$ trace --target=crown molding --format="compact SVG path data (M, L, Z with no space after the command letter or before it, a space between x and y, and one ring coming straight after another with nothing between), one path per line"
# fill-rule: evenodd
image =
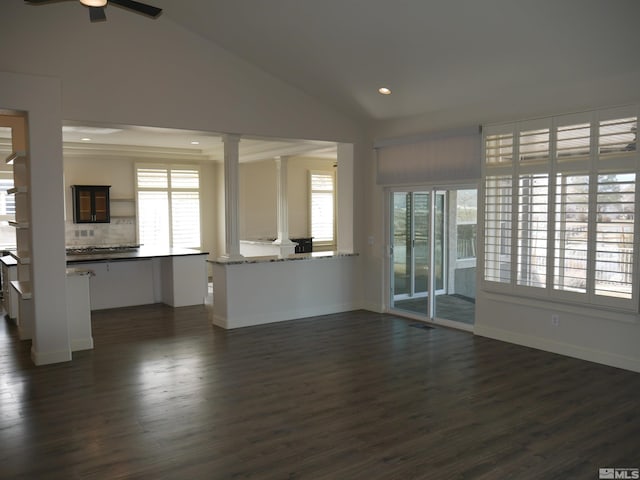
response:
M74 143L68 142L63 144L63 154L65 158L84 157L89 156L93 158L107 158L111 159L118 158L153 160L169 160L174 161L178 160L191 161L212 161L216 159L210 155L208 155L199 150L174 148L139 146L133 146L119 145Z

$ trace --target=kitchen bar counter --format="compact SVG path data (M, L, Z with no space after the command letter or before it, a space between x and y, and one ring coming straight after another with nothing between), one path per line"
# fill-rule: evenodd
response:
M319 252L306 254L296 254L284 257L248 257L236 259L210 261L212 266L214 297L212 323L226 329L230 329L352 310L362 307L362 282L358 274L360 259L357 253Z
M116 251L98 249L85 253L67 255L67 266L92 270L96 274L90 278L91 300L91 310L95 310L157 303L161 302L174 307L203 304L207 294L207 252L191 249L139 247L141 248Z
M229 259L221 258L214 260L209 260L209 262L222 265L252 264L259 263L266 263L321 259L326 258L347 257L358 256L358 253L344 253L333 251L329 251L325 252L319 252L295 254L284 256L261 256L238 258Z

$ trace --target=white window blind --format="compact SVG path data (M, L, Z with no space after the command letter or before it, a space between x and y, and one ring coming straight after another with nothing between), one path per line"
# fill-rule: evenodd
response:
M549 128L542 128L544 129L539 129L520 132L519 140L520 163L543 162L549 161L549 139L550 132Z
M311 172L310 177L311 233L314 243L334 243L335 233L335 229L334 214L335 210L334 201L334 176L333 172Z
M199 169L195 167L177 166L146 166L138 165L136 169L136 181L138 201L138 227L140 243L146 246L199 248L201 244L200 219Z
M0 219L5 220L13 220L15 216L15 195L8 193L8 190L12 189L14 185L13 174L9 172L5 174L5 172L0 172Z
M547 208L548 192L548 174L530 174L520 176L519 181L517 239L517 284L536 287L544 287L546 282L548 212Z
M492 176L485 179L484 199L485 207L484 214L485 222L484 249L485 267L484 265L485 279L493 282L510 283L511 278L512 198L512 178L508 176Z
M589 193L589 175L573 175L557 174L556 178L555 207L554 277L553 288L559 290L586 293L588 237Z
M600 158L604 159L614 156L619 156L628 152L637 150L637 117L630 117L628 118L614 119L601 121L599 124L599 133L598 137Z
M514 146L513 141L514 137L512 132L506 133L488 134L485 139L485 161L487 165L510 165L513 160L513 150Z
M581 123L583 124L559 125L556 132L557 137L556 146L556 155L558 161L569 159L587 159L591 150L591 129L589 123Z
M632 290L635 201L635 187L636 177L635 173L598 175L597 186L596 209L595 288L595 294L630 299L632 298Z
M479 179L481 174L481 137L478 127L436 133L420 138L392 140L376 143L377 159L377 184L384 185L415 184L419 183L441 181L466 181Z
M638 311L638 281L634 282L638 244L635 240L636 180L640 162L637 141L638 106L599 111L484 128L484 247L483 278L488 289L509 287L514 292L545 291L561 299Z
M16 243L16 233L15 228L9 225L9 221L15 221L15 196L7 191L14 187L13 172L3 170L0 174L0 246L4 249L15 249Z
M170 247L169 214L169 203L168 192L164 191L148 191L138 190L138 220L139 240L141 244L147 246Z

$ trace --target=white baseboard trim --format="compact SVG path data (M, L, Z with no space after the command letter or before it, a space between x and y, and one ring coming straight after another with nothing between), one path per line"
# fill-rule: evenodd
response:
M377 313L385 313L385 311L382 305L378 303L374 303L364 302L361 308L361 309L371 311Z
M474 334L480 336L550 352L592 362L636 372L640 372L640 359L617 355L610 352L595 350L572 344L550 340L546 338L529 336L516 333L506 330L489 327L476 324L474 328Z
M71 347L71 351L74 352L74 351L89 350L94 348L93 338L89 337L88 338L72 339L70 341Z
M32 346L31 353L31 358L35 365L39 366L42 365L71 361L72 359L71 351L69 350L53 352L39 352L35 351Z

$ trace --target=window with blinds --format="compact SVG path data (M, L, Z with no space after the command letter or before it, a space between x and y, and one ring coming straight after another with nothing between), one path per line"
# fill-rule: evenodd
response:
M498 165L511 164L513 157L513 133L497 133L495 134L486 135L485 140L485 163L488 165Z
M553 287L558 290L586 293L588 238L589 192L589 175L579 175L557 174L556 178L555 205L554 275Z
M511 283L511 271L512 193L512 178L508 176L492 176L485 179L484 198L485 205L484 214L485 231L484 236L484 269L485 279L492 282Z
M7 192L14 187L13 172L9 171L0 171L0 247L4 249L15 249L16 245L16 235L15 228L9 225L9 221L15 221L15 195Z
M561 125L556 128L556 157L559 162L572 159L587 159L591 151L591 128L589 123L584 123L573 125Z
M147 246L168 247L200 248L201 244L200 221L200 192L199 171L198 167L136 165L136 181L138 205L138 230L140 243Z
M596 211L595 228L596 233L595 248L595 295L632 299L634 243L635 189L636 177L635 173L597 175Z
M310 172L310 199L311 213L310 217L311 227L311 234L314 244L333 244L335 241L335 199L334 176L333 172Z
M517 284L535 287L546 287L547 247L548 215L547 205L548 195L548 175L544 174L521 175L519 179L518 200L517 248Z
M520 132L519 137L519 163L546 162L549 158L549 139L550 132L548 128L542 128L544 129L539 129Z
M484 281L487 288L510 288L514 293L539 291L566 300L638 311L638 276L634 269L639 244L635 239L636 173L640 167L640 157L637 146L638 105L615 110L597 111L485 128L483 133L485 146L484 170Z

